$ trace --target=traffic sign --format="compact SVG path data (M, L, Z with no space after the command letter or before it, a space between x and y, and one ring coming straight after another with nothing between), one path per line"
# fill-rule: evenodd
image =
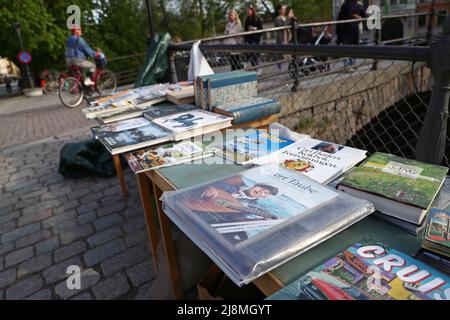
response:
M29 64L31 62L32 58L31 54L28 52L24 51L24 52L19 53L18 57L19 61L23 64Z

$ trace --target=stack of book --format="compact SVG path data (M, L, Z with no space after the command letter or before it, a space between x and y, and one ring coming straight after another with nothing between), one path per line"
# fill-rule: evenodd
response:
M440 189L448 172L448 168L419 162L414 160L401 158L393 155L376 152L364 164L358 167L338 184L338 189L372 202L377 210L381 213L381 217L416 234L424 227L425 217Z
M116 121L137 117L142 115L144 110L148 107L166 100L166 93L170 85L168 84L159 84L155 85L122 91L110 96L99 99L91 103L89 107L82 110L88 119L97 119L101 123L110 123Z
M423 248L449 258L450 258L450 212L445 210L441 210L433 207L430 211L424 236L422 244Z
M120 121L107 125L91 128L94 135L112 154L116 154L151 146L165 142L172 141L177 141L212 132L230 127L232 118L199 109L191 105L181 105L173 107L162 107L166 112L159 112L159 107L153 109L142 117Z
M446 275L397 250L388 247L382 243L370 239L366 239L355 244L293 282L266 299L271 300L446 300L450 299L450 278Z
M238 124L260 119L279 113L281 109L279 102L275 100L257 96L257 72L235 71L223 73L201 76L196 79L194 87L196 104L202 108L208 110L227 115L233 117L233 124Z
M240 286L248 283L276 267L313 247L372 213L374 209L372 204L323 185L309 178L282 167L269 165L251 168L237 174L182 190L164 193L162 198L164 210L168 217L222 269L233 282Z

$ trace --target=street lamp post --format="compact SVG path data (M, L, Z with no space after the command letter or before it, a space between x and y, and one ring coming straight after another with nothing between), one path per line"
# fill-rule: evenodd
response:
M153 19L153 12L152 7L151 0L146 0L146 4L148 20L150 36L151 39L154 35L155 31Z
M25 52L25 49L21 33L21 29L20 22L19 24L18 22L14 24L14 27L17 33L19 40L20 47L22 52ZM31 77L31 73L28 64L24 64L25 72L26 72L26 76L29 87L30 88L34 88L34 84Z

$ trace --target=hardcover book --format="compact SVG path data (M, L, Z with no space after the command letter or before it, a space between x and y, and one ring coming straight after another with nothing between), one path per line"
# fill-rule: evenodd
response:
M261 164L269 162L275 162L279 163L286 168L305 175L321 183L328 183L350 169L355 165L366 158L366 151L316 139L309 138L300 141L285 148L282 152L275 154L275 156L259 160L254 163Z
M142 116L137 118L129 119L108 124L91 128L91 130L95 138L104 137L102 136L108 135L112 132L117 132L137 128L147 125L151 122Z
M268 298L268 300L450 300L450 278L446 275L423 263L399 251L392 249L381 243L369 239L365 239L342 252L287 286Z
M383 213L415 224L420 225L425 215L439 191L444 181L448 168L430 164L423 163L413 160L401 158L393 155L377 152L370 157L365 163L358 167L342 181L338 184L338 189L366 199L374 203L376 209Z
M113 155L124 152L139 149L171 140L171 132L153 123L149 123L148 125L123 131L106 133L99 139Z
M208 79L208 108L209 110L218 105L229 102L230 100L239 101L241 97L257 97L257 76L256 72L247 72L239 75L240 76L233 75L226 78L222 78Z
M178 191L163 193L164 212L237 284L241 285L250 281L314 246L373 212L373 206L368 202L351 197L283 168L268 165L251 169L225 178Z
M203 110L197 109L193 109L195 110L175 114L154 119L153 122L170 131L173 132L173 139L178 141L202 134L206 134L215 131L223 129L231 126L232 118Z
M180 113L197 109L200 109L196 106L191 104L186 104L182 105L163 105L153 106L146 110L143 116L150 120L153 120L158 118Z
M253 97L255 98L250 98L239 101L235 101L227 102L220 104L213 108L214 112L222 114L233 117L233 124L238 124L260 119L267 117L271 115L278 114L281 110L281 106L277 100L260 97Z
M188 141L173 144L173 143L154 148L149 148L132 152L125 154L125 158L135 174L146 171L186 163L208 157L212 157L217 150L213 149L205 150L204 146L199 143L195 143Z

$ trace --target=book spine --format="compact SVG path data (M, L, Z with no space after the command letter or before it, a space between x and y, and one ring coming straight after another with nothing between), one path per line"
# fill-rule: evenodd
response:
M230 114L234 119L232 124L239 124L247 122L261 119L272 115L277 114L281 111L281 107L280 103L276 101L277 102L272 102L265 104L259 104L236 110L231 110Z
M227 78L219 79L210 79L210 88L212 89L222 87L239 84L248 82L257 81L257 76L256 71L255 73L243 74L240 75Z

